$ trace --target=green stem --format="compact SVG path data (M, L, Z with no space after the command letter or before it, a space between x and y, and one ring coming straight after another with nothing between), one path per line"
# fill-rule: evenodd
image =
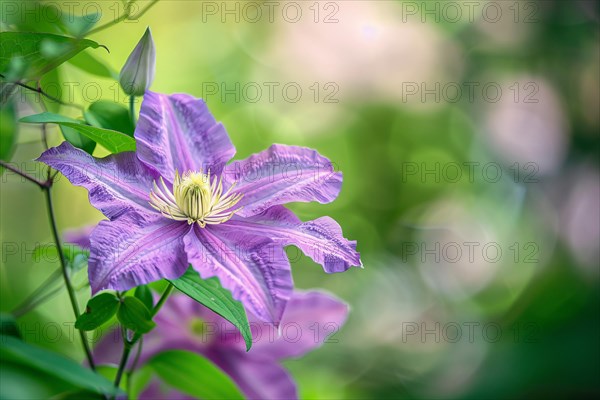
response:
M44 191L46 200L50 223L52 232L59 256L62 273L69 296L72 307L76 318L80 317L80 311L72 284L68 273L67 266L58 231L53 206L50 188L46 188ZM78 329L83 347L91 369L95 371L95 366L89 344L87 340L87 336L85 332Z
M173 284L169 282L168 286L167 287L164 291L159 300L153 309L151 313L152 317L154 317L162 307L164 303L167 299L174 288Z
M141 336L139 342L136 354L133 363L131 367L125 374L127 377L127 393L129 394L131 391L132 377L135 370L139 361L141 355L143 344L143 336Z
M126 331L124 328L122 335L124 345L121 359L115 379L114 386L118 388L132 348L142 338L142 334L136 333L130 342L127 338ZM168 286L164 291L156 305L152 308L151 315L153 318L160 310L174 288L173 284L169 282Z
M45 301L51 298L62 291L63 287L62 285L55 288L51 291L40 296L41 297L34 298L30 301L22 306L18 308L14 311L12 313L15 318L18 318L33 310L34 309Z
M19 317L29 311L28 309L29 305L33 303L38 302L38 297L42 295L46 291L49 286L62 276L61 269L55 271L41 284L24 300L11 312L15 317ZM24 308L26 310L23 313Z
M125 20L137 20L142 16L153 6L158 2L158 0L154 0L137 14L132 16L131 14L131 4L135 3L132 1L126 5L124 14L120 16L112 21L93 29L86 34L89 35L99 32L117 24Z
M130 353L133 346L124 336L124 346L123 351L114 383L115 388L119 388L123 373L125 369L128 359Z
M132 122L135 127L136 122L135 107L135 96L131 95L129 98L129 110Z

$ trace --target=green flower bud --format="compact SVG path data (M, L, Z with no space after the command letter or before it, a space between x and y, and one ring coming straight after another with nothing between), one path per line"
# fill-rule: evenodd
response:
M134 96L142 96L150 87L154 79L155 72L156 52L150 28L148 28L128 58L120 73L119 83L127 95Z

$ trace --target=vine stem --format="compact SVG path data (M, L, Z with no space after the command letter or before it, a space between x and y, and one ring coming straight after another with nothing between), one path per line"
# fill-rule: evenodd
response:
M62 276L61 270L56 270L32 293L11 312L15 317L19 317L25 314L35 307L44 299L48 298L49 294L47 293L44 294L49 286Z
M51 228L54 239L58 252L62 273L69 296L72 307L76 318L80 317L80 310L70 278L58 231L54 211L50 189L48 186L44 191ZM90 368L95 371L95 366L86 333L78 329L82 343Z
M69 103L63 101L45 92L41 87L38 80L37 84L37 88L28 85L20 81L10 82L10 83L23 88L30 90L39 94L54 102L64 106L74 107L82 111L86 109L82 106L77 104ZM0 78L6 79L4 75L0 74Z
M152 7L159 1L157 0L151 0L153 1L149 4L142 10L138 14L131 16L131 7L134 2L134 0L125 6L125 12L120 16L112 21L98 27L89 31L86 35L90 35L101 31L117 24L125 20L137 20L142 16Z
M0 160L0 166L7 169L37 185L41 188L43 189L47 189L50 187L51 183L48 181L43 182L32 176L14 167L13 167L8 163L2 160Z
M124 345L122 354L117 373L115 378L114 385L117 388L119 388L122 377L130 354L131 350L134 346L142 337L142 334L136 333L130 342L127 338L126 331L124 328L123 330L122 336ZM154 317L162 307L164 303L167 299L174 288L173 284L169 282L168 286L164 291L159 300L152 310L151 313L151 317ZM130 376L133 372L133 367L132 370L128 373Z

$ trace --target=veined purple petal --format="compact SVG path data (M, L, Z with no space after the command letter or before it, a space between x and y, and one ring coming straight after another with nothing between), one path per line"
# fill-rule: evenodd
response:
M337 222L329 217L322 217L312 221L302 222L289 210L282 206L275 206L262 213L246 218L236 216L225 224L231 227L248 233L267 237L283 245L294 245L300 248L305 254L324 267L327 273L342 272L353 266L362 266L360 255L356 250L356 241L351 241L343 237L342 229Z
M249 235L237 229L232 229L223 225L204 228L194 225L194 229L184 239L188 260L204 279L214 276L218 277L222 286L231 291L234 298L242 302L247 308L261 319L275 324L279 323L284 307L292 292L293 284L289 263L281 247L270 240L263 237Z
M137 159L133 152L126 152L113 155L100 159L95 158L65 141L60 146L51 148L43 153L37 160L46 164L62 173L73 185L85 187L88 191L90 203L107 217L112 220L131 210L140 210L145 212L152 209L149 204L149 195L154 177L151 171Z
M163 278L176 279L184 273L188 266L187 258L184 249L183 238L191 228L186 222L169 220L158 214L129 213L114 221L101 221L90 237L91 247L89 262L89 279L93 294L103 289L126 290L139 285L149 283Z
M165 178L172 182L176 169L181 173L188 171L206 171L210 169L213 174L219 174L224 164L232 158L235 153L235 148L231 142L222 124L218 123L209 111L204 101L185 94L165 95L147 91L141 107L140 116L134 135L137 142L137 156L141 161L157 170Z
M235 191L245 194L237 206L245 206L238 214L248 216L262 212L274 205L284 204L290 202L304 202L317 201L321 203L328 203L334 200L340 192L342 180L342 174L334 171L332 163L316 151L308 148L275 144L263 152L255 154L244 160L234 162L224 168L224 180L230 185L237 181Z

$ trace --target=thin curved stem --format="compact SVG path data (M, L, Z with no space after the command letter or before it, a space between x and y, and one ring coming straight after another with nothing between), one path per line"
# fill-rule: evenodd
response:
M17 317L21 316L28 312L40 303L38 297L42 295L47 289L50 285L60 278L62 274L60 269L55 271L41 284L24 300L10 313ZM49 295L44 293L43 298Z
M153 6L158 2L158 0L154 0L137 14L132 16L131 13L131 6L135 1L130 2L125 6L125 10L123 14L114 20L107 23L89 31L86 35L90 35L99 32L115 25L125 20L134 20L138 19L142 16Z
M50 188L46 188L44 191L46 200L50 223L52 232L59 256L62 273L69 296L75 317L77 319L80 315L80 310L70 278L58 231L53 206ZM95 366L86 333L82 330L78 330L87 359L91 369L95 371Z
M138 333L136 333L130 342L127 338L126 331L124 328L122 335L124 345L123 350L116 377L115 376L114 387L119 388L123 373L127 363L131 350L136 343L144 337ZM164 291L156 305L155 305L151 311L151 316L154 317L160 310L174 288L173 284L169 282L168 286Z
M13 312L14 317L17 318L22 316L31 311L41 304L45 301L53 297L64 289L62 285L55 288L51 291L36 299L30 303L25 306Z
M19 81L14 82L9 82L13 84L32 91L37 93L43 96L52 101L62 105L76 108L82 111L86 109L82 106L77 104L67 103L45 92L41 87L42 86L34 87L30 86ZM0 78L4 78L4 75L0 74Z
M131 368L129 368L125 374L127 377L127 393L129 394L131 390L131 385L133 373L134 373L140 358L142 350L143 344L143 336L141 336L139 342L136 354L132 365Z
M32 176L14 167L13 167L8 163L2 160L0 160L0 166L9 170L37 185L38 186L43 189L46 189L50 187L51 183L47 181L43 182Z

